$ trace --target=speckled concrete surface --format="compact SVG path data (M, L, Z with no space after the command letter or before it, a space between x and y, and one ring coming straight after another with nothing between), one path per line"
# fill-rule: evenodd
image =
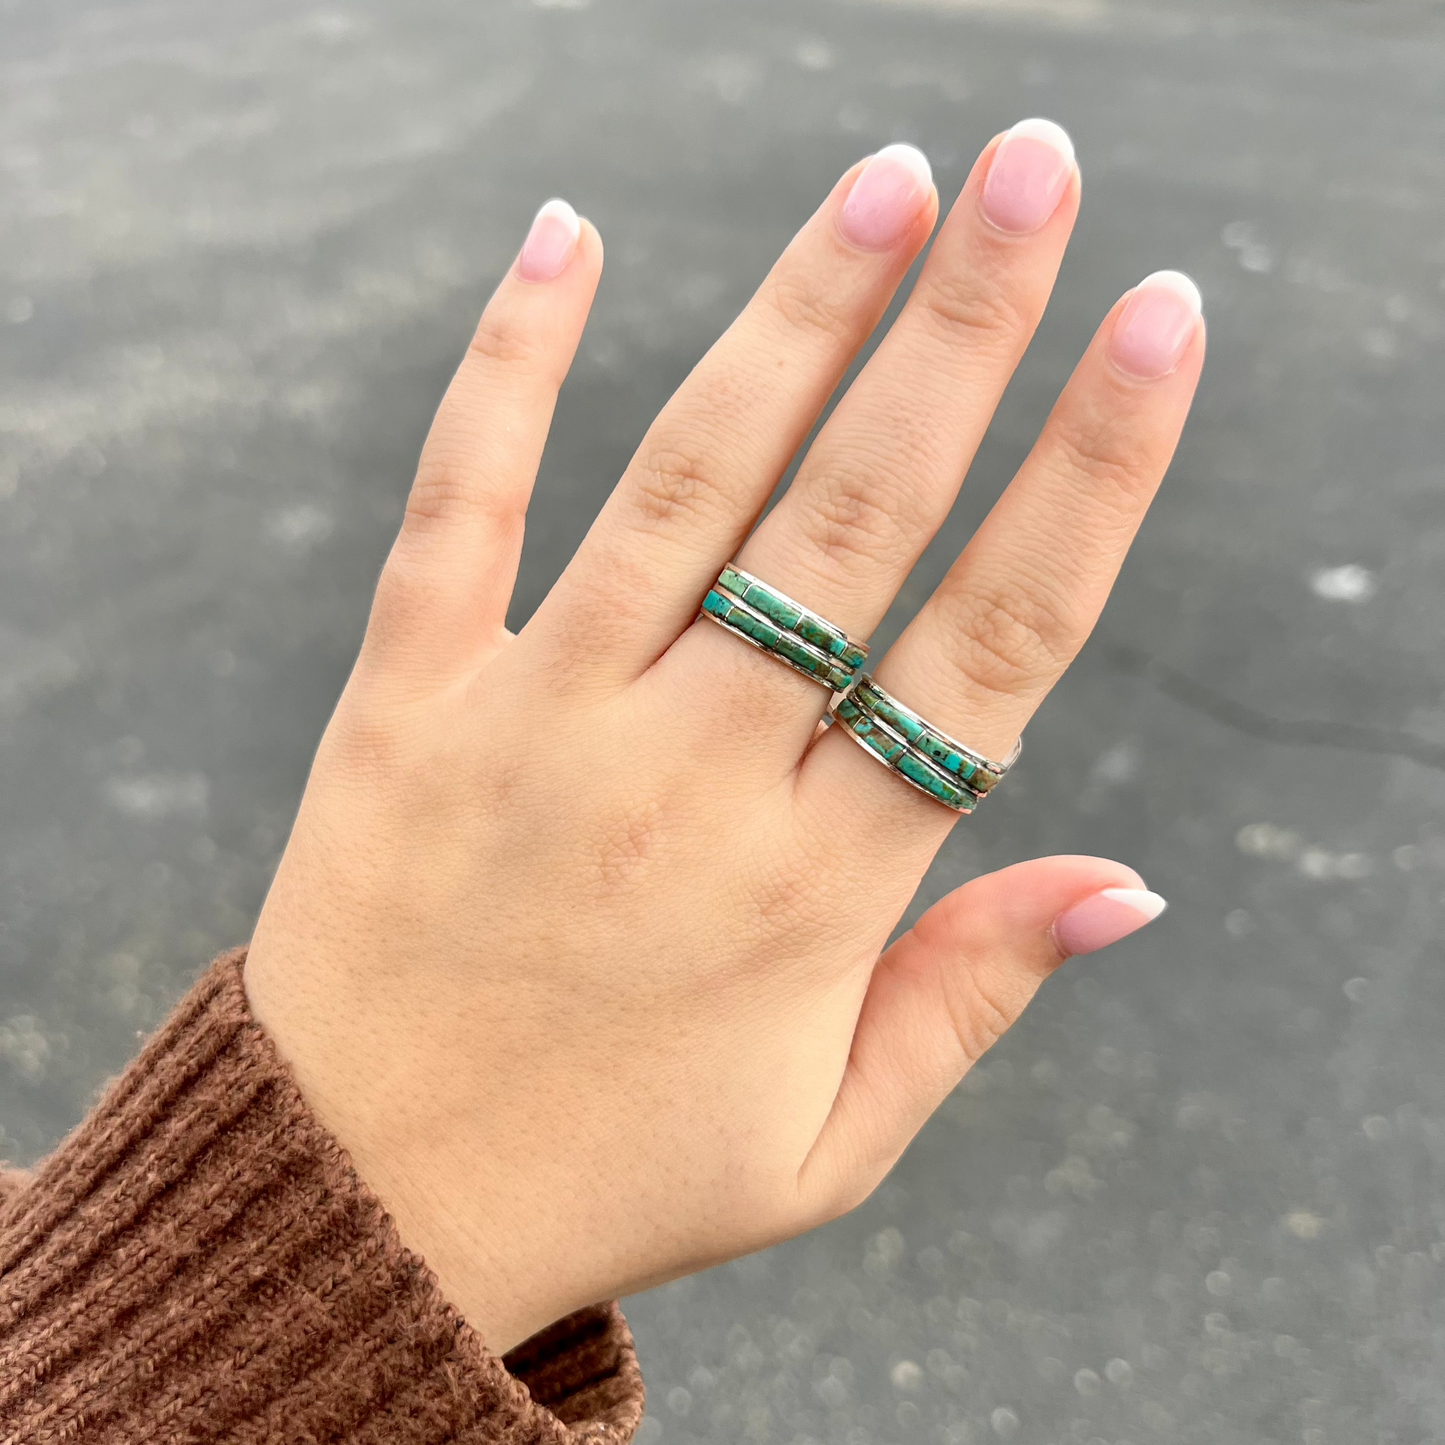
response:
M1100 313L1145 270L1177 264L1203 284L1213 347L1195 422L1094 644L1034 724L1026 761L997 802L955 834L919 897L925 903L971 871L1048 850L1102 851L1137 864L1175 906L1148 934L1066 971L929 1127L880 1194L855 1216L791 1245L630 1303L653 1393L643 1443L1302 1442L1445 1441L1445 982L1440 971L1445 879L1445 414L1440 405L1445 307L1445 21L1435 4L1317 0L921 0L917 3L369 0L316 10L274 0L0 0L0 1152L29 1161L68 1128L214 948L244 936L284 837L314 743L346 670L431 409L479 306L542 197L565 193L602 226L610 265L538 489L515 618L525 618L571 551L646 422L845 164L889 138L924 144L948 193L987 136L1027 113L1051 114L1074 132L1086 179L1086 205L1056 302L950 522L899 604L915 607L1019 458Z

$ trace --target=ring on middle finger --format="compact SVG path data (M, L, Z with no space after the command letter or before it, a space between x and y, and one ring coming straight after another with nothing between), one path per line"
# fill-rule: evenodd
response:
M745 641L834 692L842 692L854 683L869 651L867 644L856 640L818 614L733 564L726 566L703 601L701 612Z

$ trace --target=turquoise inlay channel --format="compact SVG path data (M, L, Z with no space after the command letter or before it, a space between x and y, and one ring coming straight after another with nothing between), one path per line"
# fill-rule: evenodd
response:
M867 654L867 645L856 643L824 619L730 564L722 570L714 587L704 597L702 611L803 674L829 687L833 692L842 692L853 684Z
M977 805L977 796L969 789L953 782L913 751L902 741L886 731L862 710L848 705L846 701L834 710L835 719L888 766L906 780L957 812L971 813Z
M866 676L858 683L854 694L859 704L909 740L913 747L950 775L968 784L972 792L982 795L992 788L1004 774L972 752L960 751L961 746L885 695Z
M793 628L804 641L832 655L840 655L846 645L845 639L835 630L804 614Z
M741 598L745 592L748 584L745 579L739 576L731 567L723 568L718 580L717 586Z
M743 600L786 630L795 631L803 616L801 608L785 600L777 594L757 583L750 583L743 595Z
M961 746L925 723L921 718L886 695L865 675L832 709L833 719L906 781L959 813L972 813L985 792L1002 777L1002 769L970 753L960 752Z

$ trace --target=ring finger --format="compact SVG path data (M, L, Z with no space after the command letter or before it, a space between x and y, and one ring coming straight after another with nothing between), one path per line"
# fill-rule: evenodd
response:
M874 671L879 683L931 722L991 757L1001 758L1086 640L1177 445L1204 359L1204 331L1197 288L1178 272L1153 274L1115 305L1072 377L1030 455L936 592ZM801 785L835 827L837 798L843 790L880 826L890 816L915 839L925 862L956 816L902 783L834 727L808 757Z

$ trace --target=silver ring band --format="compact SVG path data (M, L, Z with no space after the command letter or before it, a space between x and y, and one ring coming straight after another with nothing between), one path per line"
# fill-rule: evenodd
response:
M733 564L728 564L704 599L701 614L798 672L838 693L853 685L869 651L867 644L853 638L818 614Z
M1022 738L1018 739L1003 762L995 762L937 728L882 689L865 673L850 691L830 707L831 719L841 725L852 739L914 787L959 812L970 814L985 795L1002 780L1022 752Z

